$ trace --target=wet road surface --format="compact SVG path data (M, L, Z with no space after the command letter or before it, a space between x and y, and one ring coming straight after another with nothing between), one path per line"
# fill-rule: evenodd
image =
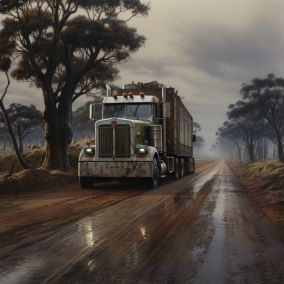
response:
M0 283L154 283L284 283L284 244L278 239L277 234L251 207L245 196L245 192L239 185L236 177L224 162L214 163L195 174L174 182L165 182L156 190L132 189L120 195L113 191L100 193L104 198L97 197L97 207L80 217L80 209L78 213L79 217L53 230L43 230L54 222L58 222L56 217L41 223L41 216L31 216L31 218L38 218L38 222L30 226L10 229L0 234ZM97 189L87 193L86 199L94 195ZM58 207L63 206L64 202L53 205Z

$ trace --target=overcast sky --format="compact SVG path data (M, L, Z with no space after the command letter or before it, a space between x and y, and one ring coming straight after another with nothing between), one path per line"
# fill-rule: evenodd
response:
M263 77L272 72L279 76L284 76L284 0L177 0L173 1L163 0L150 0L151 10L148 17L136 19L129 24L137 27L139 32L147 37L146 45L131 57L130 61L120 66L120 79L115 83L120 85L133 81L141 81L146 82L157 80L178 89L180 95L196 120L202 127L202 134L208 143L209 148L215 141L215 132L225 119L227 106L239 99L239 90L242 82L248 82L255 77ZM5 103L16 102L29 104L33 103L42 108L43 101L37 90L30 88L27 84L13 84Z

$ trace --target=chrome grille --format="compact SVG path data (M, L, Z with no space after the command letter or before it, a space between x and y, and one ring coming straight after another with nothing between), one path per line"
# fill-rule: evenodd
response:
M99 126L99 157L103 157L107 158L112 157L113 141L113 131L112 126L108 125L101 125L103 126Z
M130 125L125 125L121 124L123 125L118 125L114 128L115 138L115 153L113 153L113 127L110 125L105 125L99 126L99 157L108 158L110 158L114 156L120 158L125 158L130 157L131 153L131 136Z
M116 157L121 157L121 158L125 157L129 157L131 153L130 128L130 126L128 125L118 125L115 129L115 140L116 144L115 148L116 152Z

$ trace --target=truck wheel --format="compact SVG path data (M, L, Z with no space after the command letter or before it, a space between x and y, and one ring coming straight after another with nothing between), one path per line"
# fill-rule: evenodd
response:
M185 162L185 175L186 175L190 174L191 170L190 169L190 158L186 158L184 164Z
M179 159L177 158L175 158L175 170L173 174L173 176L174 180L178 180L180 176L179 175Z
M184 176L185 169L184 164L184 160L185 159L181 158L179 160L179 178L183 178Z
M92 188L94 181L92 178L86 177L79 177L79 181L80 181L81 188Z
M154 157L153 164L153 171L152 176L149 181L149 187L153 189L158 187L158 181L159 181L158 179L159 173L158 160L155 158Z
M190 158L190 173L195 173L195 159L194 158Z

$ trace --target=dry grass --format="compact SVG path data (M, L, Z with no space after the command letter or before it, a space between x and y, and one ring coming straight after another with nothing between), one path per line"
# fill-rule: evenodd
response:
M284 234L284 164L277 161L271 161L259 162L251 164L247 164L236 161L232 161L229 163L232 168L239 176L241 184L247 189L247 194L251 204L266 218L268 222L279 228L282 233L282 237Z
M241 181L244 185L250 192L255 199L256 199L260 206L266 207L267 206L274 206L274 205L283 207L284 201L284 164L277 161L271 161L259 162L248 164L242 162L236 161L231 161L230 164L233 169L239 174Z
M2 174L2 176L7 174L11 168L15 161L14 170L15 173L23 170L23 169L17 160L16 155L12 152L5 152L1 151L0 154L0 177ZM44 161L45 153L45 148L40 148L36 149L30 150L24 153L24 157L27 162L35 168L39 168L43 162ZM69 157L71 165L76 169L77 167L77 162L79 154L84 145L89 141L86 140L83 140L72 143L70 146L69 153Z
M31 170L23 170L23 169L17 160L15 154L11 152L0 152L0 194L5 193L15 193L21 191L33 190L36 188L46 188L54 186L60 186L74 181L77 177L76 172L78 157L81 150L88 141L86 139L72 143L70 146L69 155L70 164L74 167L73 173L69 173L57 171L51 171L39 168L44 160L45 154L45 149L43 148L35 149L25 152L24 157L28 163L32 165L35 169ZM10 171L13 166L13 175L8 177Z
M247 164L242 162L236 161L232 161L231 163L233 166L238 168L241 175L242 176L252 181L256 181L266 186L270 186L271 184L274 188L283 187L284 187L284 164L278 161L270 161L258 162L250 164Z

